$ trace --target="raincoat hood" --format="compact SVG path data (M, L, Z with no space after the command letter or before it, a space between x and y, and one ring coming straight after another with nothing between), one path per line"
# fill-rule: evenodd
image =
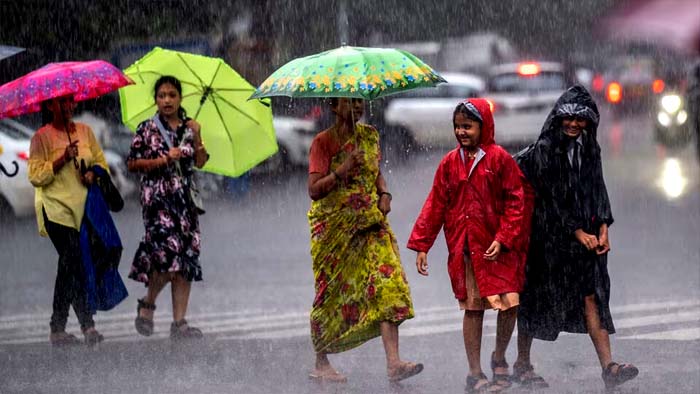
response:
M467 108L471 112L482 121L480 141L480 146L490 145L495 143L494 136L494 121L492 112L489 104L487 100L478 98L470 98L462 102Z
M563 142L566 137L562 132L562 118L568 116L578 116L587 119L589 124L586 128L586 132L594 139L596 138L599 121L599 112L597 106L589 92L583 87L579 85L575 85L566 90L560 97L549 114L544 124L539 138L548 138L554 141L558 141Z

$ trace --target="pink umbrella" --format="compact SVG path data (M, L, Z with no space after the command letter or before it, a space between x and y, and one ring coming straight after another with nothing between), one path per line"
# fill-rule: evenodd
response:
M700 54L700 1L696 0L629 0L605 14L602 25L604 32L613 39L627 41L638 41L656 43L691 54Z
M0 86L0 118L11 117L39 111L41 101L72 94L75 101L81 101L95 98L134 82L126 76L117 68L102 60L82 62L69 62L51 63L24 76Z

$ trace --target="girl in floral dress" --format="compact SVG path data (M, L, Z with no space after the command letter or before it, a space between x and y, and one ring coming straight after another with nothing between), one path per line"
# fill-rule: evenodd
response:
M311 249L316 293L310 317L312 341L316 352L316 367L309 377L320 380L342 382L347 379L330 365L327 354L343 352L381 335L386 352L388 377L393 381L403 380L420 372L423 365L402 361L399 356L398 341L398 324L414 316L408 284L399 257L398 245L386 217L390 209L391 195L387 191L386 183L379 170L380 153L378 131L370 126L355 123L362 115L364 104L363 100L342 98L331 100L331 109L336 115L335 125L317 135L310 149L308 188L312 203L308 216L311 233Z
M148 288L146 296L138 301L137 316L135 323L136 331L147 337L153 333L153 316L157 296L167 283L171 283L173 296L173 321L170 332L172 339L198 338L203 335L199 329L189 326L185 318L192 281L202 281L202 270L199 262L200 246L200 235L197 209L191 199L187 188L191 185L193 173L192 166L203 167L208 157L200 137L200 124L186 117L184 109L180 105L183 96L180 83L175 77L163 76L155 83L155 98L158 109L156 116L141 123L138 127L132 143L128 163L129 171L141 172L141 194L142 212L145 228L145 234L136 252L129 275L132 279L145 283Z

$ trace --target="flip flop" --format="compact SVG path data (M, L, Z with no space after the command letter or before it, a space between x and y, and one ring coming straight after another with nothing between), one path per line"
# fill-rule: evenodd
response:
M638 368L631 364L619 364L611 361L602 372L602 378L607 389L610 389L636 377L639 372ZM615 366L619 367L613 372Z
M309 373L309 379L321 383L325 382L334 383L347 383L347 376L343 375L336 371L324 373L320 373L316 371Z
M422 363L404 362L399 367L389 373L388 375L391 382L397 382L408 378L418 374L422 371L424 367Z

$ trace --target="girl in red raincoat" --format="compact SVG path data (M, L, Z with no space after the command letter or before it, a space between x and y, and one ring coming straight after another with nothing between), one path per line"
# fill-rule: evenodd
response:
M524 283L524 267L529 229L530 210L526 206L521 172L512 157L494 141L494 122L488 101L481 99L468 99L456 106L453 117L454 131L459 146L447 154L439 164L430 193L415 224L407 248L417 251L416 265L419 274L428 275L427 254L443 226L449 253L448 270L453 290L461 309L465 310L463 332L470 373L467 377L467 392L496 391L510 386L505 353L515 325L519 295ZM498 310L496 347L492 355L493 382L489 383L480 366L480 354L483 313L488 308Z

